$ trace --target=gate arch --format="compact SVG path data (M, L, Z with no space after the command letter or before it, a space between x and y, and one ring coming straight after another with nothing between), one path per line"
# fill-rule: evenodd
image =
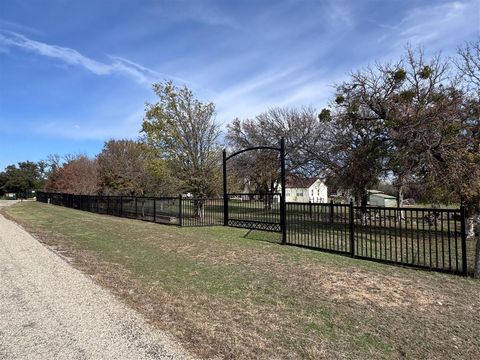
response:
M286 244L286 207L285 188L286 184L285 161L285 141L282 136L279 143L279 147L267 146L259 146L243 149L228 156L225 149L223 151L223 196L224 218L224 226L229 226L229 216L227 184L227 161L236 156L249 151L260 150L271 150L280 152L281 182L280 209L280 228L282 236L282 244Z

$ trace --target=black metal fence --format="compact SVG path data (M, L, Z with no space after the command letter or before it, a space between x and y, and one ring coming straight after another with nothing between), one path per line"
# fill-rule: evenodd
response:
M411 208L359 207L352 204L337 204L287 203L287 215L286 224L288 244L342 253L356 257L437 270L464 274L468 273L467 260L468 255L465 229L465 211L463 207L459 209ZM469 248L473 248L473 243Z
M180 209L181 199L178 197L164 197L160 198L148 197L114 196L101 196L79 195L56 193L37 192L37 201L43 202L96 213L135 219L166 224L180 225Z
M243 194L228 194L228 210L226 215L228 220L228 226L278 232L281 232L280 211L280 194L255 194L257 193Z
M468 242L466 238L465 211L463 207L459 209L359 207L352 204L316 203L286 203L285 235L286 244L336 252L355 257L461 274L466 274L469 270L467 263L473 264L473 256L475 245ZM183 226L200 226L223 225L227 214L228 226L279 232L282 230L279 195L241 194L229 194L227 212L224 211L224 199L220 198L205 199L177 197L163 197L93 196L37 192L37 201L98 213L159 223Z
M223 198L181 198L181 212L179 216L181 226L202 226L223 225Z

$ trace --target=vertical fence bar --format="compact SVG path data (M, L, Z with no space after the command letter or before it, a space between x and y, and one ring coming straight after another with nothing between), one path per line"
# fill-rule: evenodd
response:
M462 203L460 207L461 221L461 240L462 262L462 273L463 275L467 275L467 259L466 238L466 212L464 204Z
M180 194L178 198L179 202L179 207L178 218L179 226L182 226L183 224L183 218L182 199L182 195Z
M354 245L355 247L354 240L354 207L353 202L351 199L349 206L349 231L350 239L349 237L350 245L350 254L353 258L355 256L355 252Z

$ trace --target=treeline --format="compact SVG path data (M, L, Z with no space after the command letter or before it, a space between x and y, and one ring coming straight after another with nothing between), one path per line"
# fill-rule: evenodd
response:
M351 73L346 81L335 85L336 92L328 106L320 111L312 107L294 108L272 108L254 118L233 120L226 128L224 144L220 141L221 127L215 120L215 107L213 103L199 101L188 87L178 87L170 81L152 85L158 101L147 105L139 138L135 140L109 140L95 159L80 155L63 159L56 155L39 164L39 177L28 186L39 186L43 181L45 190L81 194L169 195L188 192L199 197L219 195L221 191L221 148L226 147L230 151L257 145L276 145L281 136L286 140L288 173L304 176L318 176L326 180L330 188L348 192L359 203L365 203L368 189L383 185L398 193L401 201L405 196L431 202L453 203L465 202L471 214L478 214L480 207L480 41L465 44L454 57L426 56L423 51L409 49L397 62L381 63ZM265 151L245 153L229 164L229 191L246 189L262 192L274 191L279 179L278 153ZM0 179L8 177L17 170L8 167ZM13 189L3 181L1 189Z
M45 191L79 194L92 194L138 196L164 196L178 193L182 187L176 178L172 176L170 168L165 161L156 156L155 152L140 141L126 140L110 140L104 144L102 151L94 158L89 158L84 155L69 156L63 160L59 155L51 156L47 161L49 172L44 187Z
M331 189L346 190L359 203L366 203L367 190L386 183L398 193L401 201L406 194L419 200L442 203L466 203L470 214L479 213L480 205L480 41L459 48L458 55L450 59L438 55L428 58L422 50L408 49L403 57L392 63L378 63L368 68L351 73L346 81L335 85L336 93L327 107L319 112L312 108L291 109L285 108L274 108L252 119L236 119L228 126L227 141L235 149L261 144L276 144L282 135L286 140L288 173L320 176L328 181ZM242 179L246 178L258 188L271 188L278 176L276 154L245 154L236 164Z

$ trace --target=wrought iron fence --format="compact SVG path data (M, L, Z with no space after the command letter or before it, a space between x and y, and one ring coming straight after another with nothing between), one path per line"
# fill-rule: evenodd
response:
M181 204L180 225L185 226L202 226L223 225L223 198L181 198Z
M55 193L37 192L37 201L43 202L96 213L135 219L159 223L180 225L179 208L181 201L179 197L164 197L160 198L148 197L112 196L101 196L79 195Z
M37 192L37 200L43 202L101 214L117 216L159 223L183 226L200 226L223 225L268 231L285 232L286 244L336 252L355 257L436 270L462 274L469 272L468 263L473 264L473 256L475 244L468 242L466 238L465 209L405 208L369 207L359 207L352 204L316 203L286 203L286 223L282 225L279 194L270 195L252 194L228 194L227 210L225 211L223 198L147 197L107 196L93 196Z
M341 204L287 203L287 244L343 253L356 257L430 269L464 274L468 273L467 260L468 255L465 231L465 211L463 207L459 209L411 208L363 207Z

